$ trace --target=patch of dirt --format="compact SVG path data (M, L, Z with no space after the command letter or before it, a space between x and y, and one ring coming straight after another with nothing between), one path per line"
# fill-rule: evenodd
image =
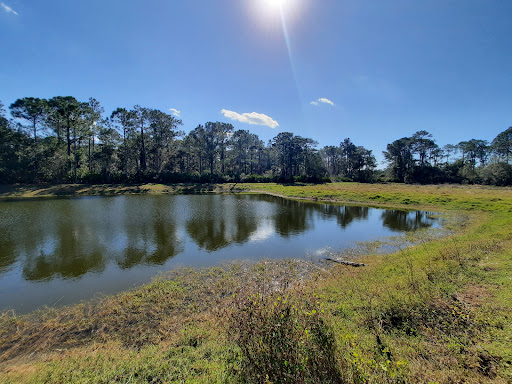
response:
M19 364L17 365L13 365L6 369L6 373L15 375L22 374L32 374L36 372L37 370L36 366L32 364Z
M488 286L476 284L471 284L465 288L462 292L456 295L456 299L471 306L476 307L480 307L490 299L493 295L491 292L491 288Z

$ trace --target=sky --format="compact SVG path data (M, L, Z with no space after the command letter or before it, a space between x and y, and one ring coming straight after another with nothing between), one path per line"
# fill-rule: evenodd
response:
M429 131L440 146L474 138L492 141L497 134L512 126L512 1L504 0L212 0L0 0L0 100L7 107L20 97L73 96L84 102L93 97L102 103L107 115L118 107L132 108L135 104L180 116L185 133L208 121L230 122L237 129L248 129L266 142L282 131L316 139L320 147L339 144L344 138L372 150L380 164L387 144L420 130Z

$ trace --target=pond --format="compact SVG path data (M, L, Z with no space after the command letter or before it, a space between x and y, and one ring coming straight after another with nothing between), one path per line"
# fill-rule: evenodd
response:
M92 197L0 202L0 310L13 309L18 313L25 313L44 306L57 306L74 303L103 294L111 294L148 282L158 273L180 266L206 267L237 259L318 258L324 256L327 249L338 251L354 246L356 242L366 241L440 224L426 212L376 209L367 207L334 205L302 202L264 195L128 195L111 197Z

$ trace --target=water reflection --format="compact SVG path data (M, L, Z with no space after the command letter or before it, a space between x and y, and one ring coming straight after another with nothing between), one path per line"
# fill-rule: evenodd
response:
M21 261L23 277L28 280L45 280L53 278L77 278L89 272L101 273L112 260L120 269L129 269L142 264L162 265L171 258L183 251L183 242L177 234L182 223L188 237L201 249L211 252L219 250L231 245L264 240L276 234L284 238L295 236L315 229L315 214L326 220L335 218L339 227L346 229L355 221L368 220L371 208L367 207L313 204L267 196L217 196L123 196L112 198L93 198L1 203L0 240L0 274L6 271L17 261ZM418 211L380 210L382 225L394 231L410 231L431 226L433 221L427 217L428 213Z
M243 243L247 241L251 235L256 231L258 226L257 217L251 209L252 208L249 204L245 204L246 200L242 199L233 199L232 196L211 196L206 199L200 198L198 200L196 195L192 200L189 218L186 224L187 233L194 242L201 248L211 252L225 247L233 243Z
M338 224L343 228L345 228L349 225L355 220L367 220L369 212L369 207L351 206L345 206L333 205L325 204L323 208L324 213L329 216L336 216Z
M432 213L421 211L417 211L409 212L397 210L384 210L382 213L382 219L383 225L392 230L400 232L404 231L412 231L417 230L423 228L427 228L432 225L432 221L431 217Z
M25 261L23 265L23 277L28 280L46 280L54 277L71 278L76 278L90 271L101 272L105 266L102 251L95 242L91 244L84 243L88 238L92 231L82 220L73 220L74 225L70 226L66 221L58 222L52 215L43 228L37 228L33 225L29 225L27 229L27 240L19 245L25 256ZM37 221L42 222L43 217L38 217Z
M354 241L363 241L390 235L397 231L409 231L431 226L435 221L425 212L407 212L395 210L382 210L365 207L317 204L257 195L187 195L183 196L129 196L9 202L0 202L0 309L15 302L24 295L54 296L55 301L73 290L97 292L110 292L146 281L160 269L172 269L173 263L195 265L211 265L223 259L272 257L300 257L324 247L344 248ZM38 282L37 287L21 292L26 282Z
M141 203L126 197L117 198L96 198L2 203L0 213L0 264L1 272L7 271L16 261L21 261L23 277L27 280L46 280L54 278L77 278L89 272L100 273L104 271L109 261L114 261L121 269L128 269L141 264L163 264L170 258L181 252L183 248L177 236L177 228L173 212L173 200L154 198Z

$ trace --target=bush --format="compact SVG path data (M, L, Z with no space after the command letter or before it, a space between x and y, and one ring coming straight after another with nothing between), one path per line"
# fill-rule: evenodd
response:
M505 186L512 185L512 165L505 163L501 162L499 163L490 164L478 170L478 173L481 179L484 184L501 186Z
M261 175L253 174L247 175L243 174L241 175L240 176L240 181L246 183L269 183L274 181L274 177L271 175Z
M353 182L354 180L348 177L343 176L339 175L335 175L337 176L333 176L332 179L335 182Z
M298 297L272 295L265 296L257 295L234 298L234 311L229 320L229 338L238 348L238 364L232 367L235 375L241 382L252 383L342 383L341 375L335 356L335 343L332 331L322 318L320 303L313 298Z

